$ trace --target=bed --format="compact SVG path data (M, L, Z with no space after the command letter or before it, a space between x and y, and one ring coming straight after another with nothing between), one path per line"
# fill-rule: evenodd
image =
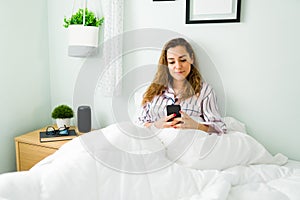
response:
M154 134L149 138L149 129L141 128L127 122L113 124L105 128L93 131L76 138L62 146L57 152L41 161L29 171L8 173L0 175L0 199L27 199L34 200L77 199L142 200L152 200L156 199L163 200L175 199L186 200L218 200L251 200L256 199L285 200L295 200L300 199L300 162L290 160L282 154L271 155L260 143L246 133L244 124L233 118L226 116L225 121L228 128L228 134L218 136L214 134L209 135L203 132L188 130L182 131L171 129L156 132L150 131Z

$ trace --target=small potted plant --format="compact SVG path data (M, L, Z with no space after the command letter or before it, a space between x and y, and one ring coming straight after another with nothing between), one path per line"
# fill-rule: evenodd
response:
M98 46L98 37L99 27L104 23L104 17L101 18L97 17L95 13L87 9L80 8L78 11L69 18L64 17L64 28L68 28L69 34L69 56L76 56L80 57L87 56L90 52L95 50Z
M64 17L64 27L67 28L71 25L83 25L83 20L85 19L85 21L84 26L88 26L99 27L102 25L104 21L104 17L100 18L96 17L95 13L91 11L86 8L85 11L85 17L84 19L83 17L84 13L83 12L84 9L80 8L75 14L70 17L72 18L66 19L68 18Z
M74 112L73 112L72 108L67 105L60 105L56 107L55 107L52 112L52 118L56 119L56 123L58 128L63 127L64 127L65 124L68 127L70 127L70 119L74 116Z

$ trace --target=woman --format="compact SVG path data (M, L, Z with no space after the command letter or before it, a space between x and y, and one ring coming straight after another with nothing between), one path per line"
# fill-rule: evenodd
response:
M184 38L176 38L167 42L162 50L157 71L153 81L146 91L143 97L142 104L143 108L142 113L138 119L140 123L147 127L159 128L198 129L210 133L216 133L221 134L226 132L226 127L218 111L215 94L211 86L207 83L203 82L197 66L194 52L190 44ZM181 107L181 117L176 117L176 114L166 115L166 106L171 104L179 104Z

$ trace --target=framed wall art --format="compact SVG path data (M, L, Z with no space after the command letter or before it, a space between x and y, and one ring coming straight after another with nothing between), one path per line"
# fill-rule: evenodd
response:
M225 23L240 22L240 20L241 0L186 0L186 24L209 23Z

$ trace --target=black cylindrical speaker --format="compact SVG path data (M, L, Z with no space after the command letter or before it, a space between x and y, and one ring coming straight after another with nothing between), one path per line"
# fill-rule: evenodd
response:
M79 106L77 112L77 120L78 128L79 132L85 133L91 131L91 108L88 106Z

